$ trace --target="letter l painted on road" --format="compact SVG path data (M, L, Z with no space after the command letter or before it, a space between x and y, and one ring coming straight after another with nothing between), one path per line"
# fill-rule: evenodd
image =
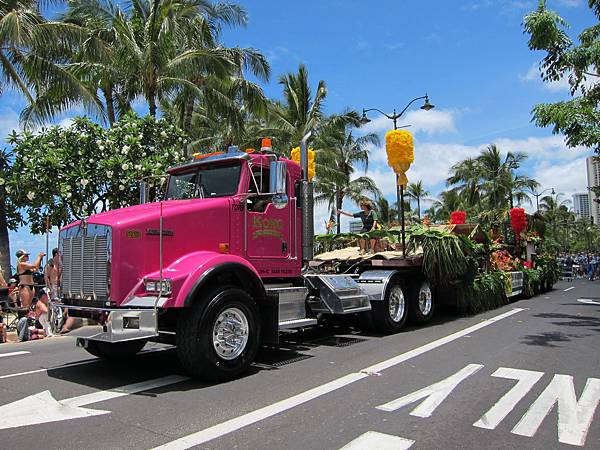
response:
M426 398L420 405L411 411L411 415L424 418L430 417L435 410L461 382L485 366L478 364L470 364L453 375L443 380L412 393L377 407L380 410L392 412L405 406L413 403L424 398Z
M562 443L579 446L583 446L597 406L600 400L600 379L589 378L578 402L575 391L572 376L557 374L521 419L517 425L512 429L512 433L530 437L534 435L544 419L556 404L558 404L558 440Z
M508 368L501 367L492 374L493 377L505 378L509 379L518 380L517 384L511 389L489 410L476 422L473 425L480 428L491 429L495 429L500 423L513 409L518 403L532 388L543 375L543 372L525 370Z

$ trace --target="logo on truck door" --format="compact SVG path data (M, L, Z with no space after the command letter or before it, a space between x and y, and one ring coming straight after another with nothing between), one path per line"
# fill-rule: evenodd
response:
M273 219L257 217L253 217L252 224L252 235L253 239L264 236L271 236L282 239L284 238L282 231L283 229L283 220L279 219Z

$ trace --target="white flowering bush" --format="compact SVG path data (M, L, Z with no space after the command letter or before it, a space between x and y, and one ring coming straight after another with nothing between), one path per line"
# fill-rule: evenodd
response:
M51 226L60 226L91 214L137 203L139 196L139 182L144 177L164 174L168 167L183 161L183 152L187 139L183 132L162 119L156 119L150 116L141 118L133 113L124 116L110 128L106 129L86 118L78 118L66 129L56 126L34 134L27 132L9 135L9 143L14 146L14 163L11 177L2 179L5 189L10 195L14 204L29 216L32 233L44 232L46 214L50 217Z

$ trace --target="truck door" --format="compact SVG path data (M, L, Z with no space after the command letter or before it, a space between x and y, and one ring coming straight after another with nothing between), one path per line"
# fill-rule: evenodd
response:
M290 203L281 208L276 208L273 202L273 196L269 191L269 168L261 165L254 165L251 169L251 176L249 182L247 206L246 236L247 242L247 256L250 260L267 259L287 259L290 255Z

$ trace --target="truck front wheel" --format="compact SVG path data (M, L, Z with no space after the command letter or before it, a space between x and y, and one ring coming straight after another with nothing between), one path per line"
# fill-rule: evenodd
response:
M100 341L89 340L84 344L84 348L91 354L100 358L111 360L121 360L135 355L144 347L147 341L144 339L140 340L137 340L113 343Z
M396 333L400 331L405 324L407 318L408 312L406 297L403 284L398 281L392 281L387 289L383 301L372 302L372 307L371 314L372 322L376 331L386 333Z
M227 287L214 290L195 303L190 311L183 311L178 320L176 338L178 356L183 366L192 376L207 380L222 381L235 378L247 370L254 359L259 347L260 325L257 307L252 298L243 290L232 287Z

